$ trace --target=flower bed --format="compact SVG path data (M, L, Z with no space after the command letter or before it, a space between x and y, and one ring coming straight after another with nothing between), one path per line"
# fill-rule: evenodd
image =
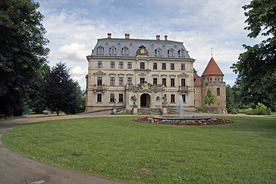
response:
M212 125L223 124L234 123L234 121L223 119L225 118L215 118L208 120L168 120L158 119L154 119L151 117L143 117L145 118L133 119L132 121L141 123L145 123L162 124L179 125Z

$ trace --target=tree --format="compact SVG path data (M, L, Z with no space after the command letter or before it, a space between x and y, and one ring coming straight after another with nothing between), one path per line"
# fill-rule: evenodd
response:
M36 71L40 68L42 64L46 62L46 57L50 49L43 47L49 42L44 36L46 32L42 24L40 23L44 16L36 10L40 5L30 0L6 0L4 1L0 1L0 66L0 114L10 115L14 113L14 111L20 111L23 105L24 90L24 86L29 83L32 78L36 76Z
M215 104L216 99L214 94L212 92L209 86L207 92L207 93L204 98L204 104L207 104L209 109L210 107L211 104Z
M52 111L56 111L58 116L59 115L59 111L63 111L67 114L74 114L78 112L79 110L78 102L77 100L78 94L76 90L76 84L70 77L69 73L69 69L66 68L65 64L60 62L61 63L57 63L55 67L54 66L46 76L46 81L44 85L44 94L47 107Z
M259 44L257 44L252 47L247 45L243 45L246 50L246 52L240 54L239 61L235 64L233 64L231 68L234 69L234 72L239 74L237 83L239 84L243 92L246 93L250 91L260 90L270 92L275 89L276 85L276 80L272 81L269 85L265 85L261 82L261 79L271 76L276 70L276 32L276 20L275 16L276 12L276 0L252 0L250 4L243 6L244 11L248 10L244 15L248 18L245 22L249 25L244 29L251 31L247 36L251 38L255 38L260 35L268 38L264 40Z
M49 72L50 71L50 67L46 64L44 64L37 72L37 77L33 78L33 79L25 88L25 103L29 105L30 109L36 113L42 113L44 109L45 111L46 106L44 93L43 90L43 86L46 81L46 76Z
M226 87L226 106L228 113L231 113L236 114L238 112L237 109L237 105L235 103L235 98L234 100L235 94L233 90L229 84Z
M196 75L197 73L197 71L194 67L193 70Z

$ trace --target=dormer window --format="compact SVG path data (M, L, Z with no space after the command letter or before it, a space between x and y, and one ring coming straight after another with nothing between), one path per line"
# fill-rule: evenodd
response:
M178 51L178 57L185 57L184 54L184 49L182 49Z
M122 48L122 55L126 56L127 55L129 54L128 49L126 46Z
M104 48L102 46L98 46L100 47L97 47L97 55L104 55Z
M169 49L171 50L168 50L168 57L174 57L173 54L173 49Z
M161 49L159 48L155 50L155 56L157 57L161 57Z
M116 49L113 45L109 50L109 55L116 55Z

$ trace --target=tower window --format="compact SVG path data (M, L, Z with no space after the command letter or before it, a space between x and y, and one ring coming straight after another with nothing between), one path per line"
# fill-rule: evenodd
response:
M219 97L220 93L220 88L217 88L217 94Z

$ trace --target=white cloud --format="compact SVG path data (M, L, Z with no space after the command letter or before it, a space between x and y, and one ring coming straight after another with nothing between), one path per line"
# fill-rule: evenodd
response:
M55 60L61 60L78 61L84 61L86 60L86 56L90 54L89 52L90 52L89 50L85 50L86 48L85 44L73 43L69 45L64 45L58 49L59 50L51 55Z
M76 67L71 70L70 70L73 75L84 75L88 73L88 68L83 69L81 66L76 66Z

